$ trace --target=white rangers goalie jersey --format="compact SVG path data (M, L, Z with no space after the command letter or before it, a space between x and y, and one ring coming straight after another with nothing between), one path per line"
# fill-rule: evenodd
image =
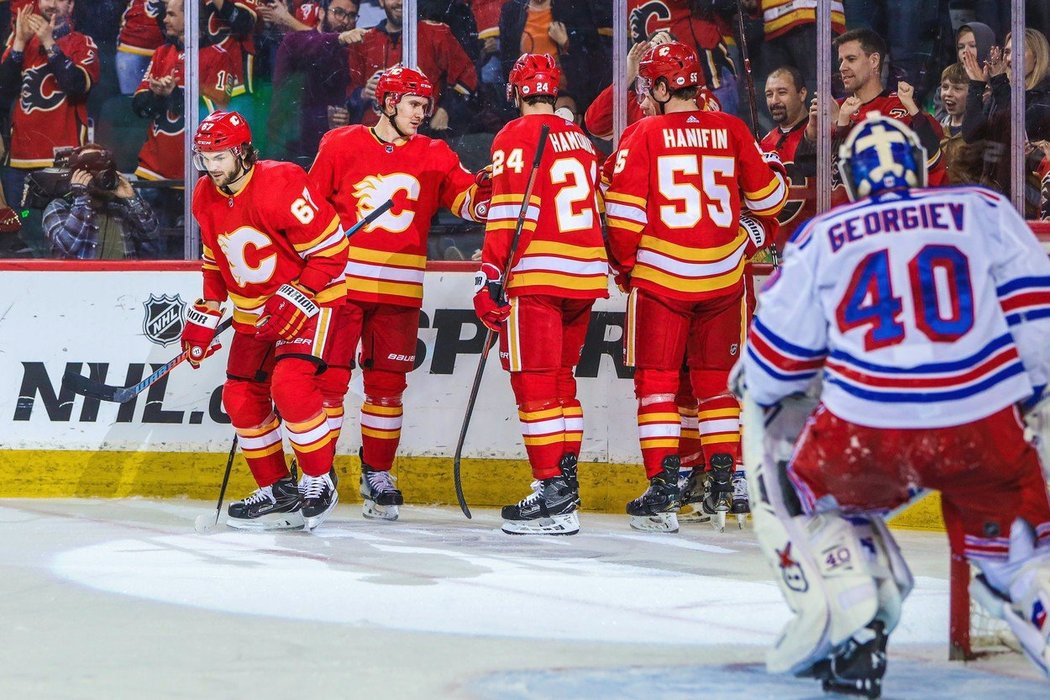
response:
M961 425L990 415L1009 405L1043 393L1050 370L1050 260L1029 228L1006 199L981 187L919 189L884 194L835 209L801 226L787 246L783 266L771 276L761 294L744 359L746 388L759 404L767 406L802 389L823 369L822 403L834 414L853 423L876 428L937 428Z

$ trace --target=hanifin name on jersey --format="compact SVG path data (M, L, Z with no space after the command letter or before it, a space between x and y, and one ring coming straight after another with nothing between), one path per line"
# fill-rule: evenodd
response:
M728 149L728 131L723 128L668 128L662 130L664 144L665 148L677 148L690 147L695 148Z
M865 237L885 233L895 233L916 229L927 229L964 232L965 205L961 203L933 202L931 203L905 203L860 214L846 218L830 226L827 232L832 252L836 253L847 243L861 240Z

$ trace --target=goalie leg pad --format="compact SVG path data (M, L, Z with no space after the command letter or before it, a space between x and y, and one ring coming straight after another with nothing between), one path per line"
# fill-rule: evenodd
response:
M766 658L769 671L804 674L829 657L834 649L872 621L878 610L877 587L869 569L855 530L836 510L810 515L803 514L799 501L785 474L785 460L774 460L765 447L766 412L746 396L744 403L745 437L745 459L754 525L761 549L777 575L778 585L795 615L784 628L774 648ZM771 416L770 448L780 454L784 452L783 443L792 426L776 424L778 417L792 421L792 425L801 427L798 410L779 411Z
M914 585L914 579L894 539L882 519L876 515L850 518L864 551L868 557L868 564L876 583L878 594L878 611L874 619L882 622L887 635L893 632L899 621L903 602L910 593Z

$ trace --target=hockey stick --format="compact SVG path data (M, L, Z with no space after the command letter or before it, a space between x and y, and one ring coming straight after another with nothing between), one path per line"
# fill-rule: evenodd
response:
M472 517L464 496L461 477L461 458L465 439L479 390L489 351L493 343L494 330L487 329L478 365L475 374L454 456L453 472L456 495L459 506L467 519ZM500 278L500 285L504 298L506 297L506 284L508 280L538 171L549 133L549 126L542 125L532 167L527 183L521 207L519 211L506 262Z
M64 374L63 383L76 393L90 398L119 403L126 403L147 389L188 358L188 353L184 351L137 384L126 387L105 384L97 380L82 375L70 369ZM345 234L348 238L365 226L376 220L393 206L392 200L388 200L350 228ZM215 332L216 337L229 328L232 323L232 318L228 318L219 324Z
M198 516L195 520L195 529L198 534L203 534L213 528L218 524L232 466L236 453L239 440L239 436L235 433L229 454L227 463L221 486L215 513L214 519L211 523L209 516L203 514Z
M63 384L71 389L76 393L90 398L119 403L126 403L144 391L170 372L189 357L189 351L184 351L144 379L136 384L126 387L105 384L95 379L83 376L71 368L67 370L63 377ZM229 328L232 323L232 318L228 318L219 324L215 332L216 337Z

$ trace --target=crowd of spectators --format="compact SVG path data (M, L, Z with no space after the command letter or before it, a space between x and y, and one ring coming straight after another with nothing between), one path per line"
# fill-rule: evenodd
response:
M350 123L374 124L373 95L379 72L401 61L404 21L402 0L0 0L0 28L7 34L0 69L4 166L0 172L0 233L23 227L21 254L52 254L37 213L19 206L26 174L51 165L54 149L96 141L113 150L119 168L152 185L142 193L155 209L161 231L160 256L182 255L182 168L185 2L201 2L199 69L202 115L220 107L239 110L256 126L257 144L264 156L309 165L326 130ZM913 125L927 146L934 182L982 184L1009 192L1009 66L1014 54L1007 4L982 0L830 0L832 34L836 37L831 96L816 95L816 3L812 0L628 0L628 123L641 117L632 93L637 58L648 45L674 39L692 46L700 56L704 83L697 104L752 119L740 38L746 39L757 102L756 132L786 157L800 201L784 210L798 219L812 212L817 101L832 100L834 138L837 143L864 113L876 107ZM437 87L437 106L423 133L450 141L468 167L484 166L493 136L514 114L506 98L506 74L521 52L551 53L562 69L558 113L577 121L607 153L612 139L612 0L418 0L417 63ZM1028 0L1024 50L1028 218L1050 215L1050 81L1046 33L1050 3ZM0 239L0 257L12 253L9 237Z

